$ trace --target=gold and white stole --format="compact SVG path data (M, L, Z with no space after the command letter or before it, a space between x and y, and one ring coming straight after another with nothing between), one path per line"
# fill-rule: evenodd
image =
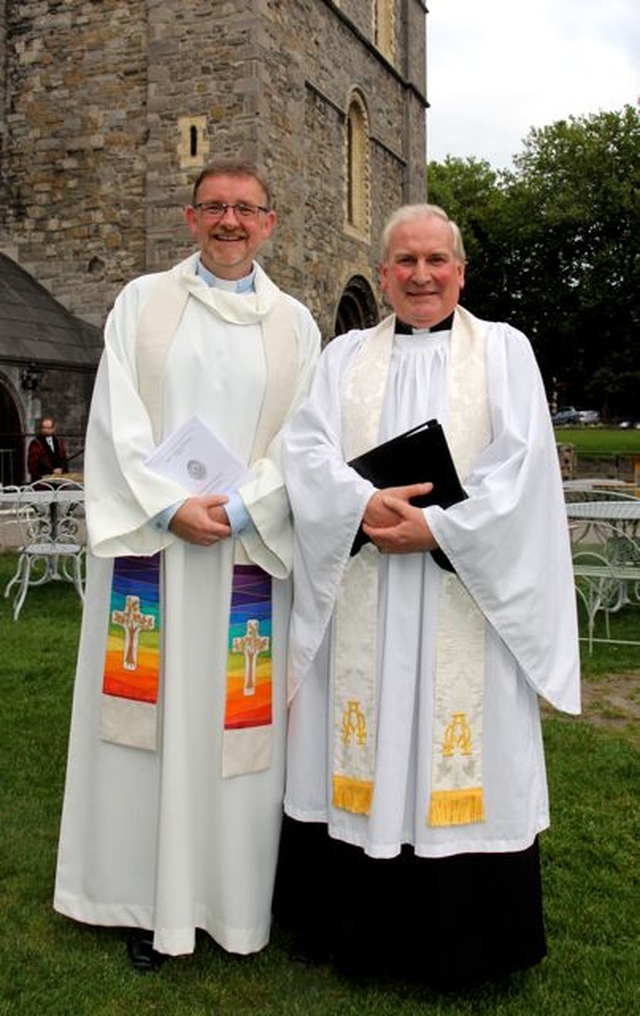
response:
M156 442L161 439L162 389L166 357L190 295L197 297L227 322L240 324L257 323L261 326L266 370L265 389L249 464L261 458L282 426L294 397L297 377L298 348L292 306L261 269L256 265L256 295L214 291L193 281L194 255L169 272L161 274L140 314L136 339L139 392L149 414ZM114 660L125 659L124 648L108 643L107 652L111 651L111 677L106 668L102 696L102 739L154 751L157 746L157 708L160 691L160 676L162 610L155 604L155 625L122 627L123 639L135 639L142 647L154 645L156 675L143 699L138 693L134 674L127 674L127 683L114 679ZM263 702L252 718L248 709L244 714L230 704L237 682L232 638L228 651L227 702L223 740L222 775L227 776L267 768L271 763L273 719L270 705ZM235 541L231 615L237 614L237 602L249 582L254 591L259 588L263 612L266 585L270 588L271 577L250 563L239 541ZM162 590L162 553L138 560L147 577L146 592L151 593L150 575L155 575L156 595ZM123 562L133 559L115 560L112 597L121 572L132 572ZM137 595L136 614L146 615L136 587L128 580L127 593ZM110 603L111 636L126 620L116 618ZM272 642L269 638L268 663L262 677L270 685L271 675L270 665Z
M482 769L482 718L485 623L482 615L456 575L443 571L439 577L440 585L437 629L432 760L432 792L425 820L431 825L452 825L483 820ZM376 657L378 598L378 551L368 543L348 563L338 595L335 618L334 689L334 745L333 806L357 813L369 814L374 788L377 716ZM488 400L484 335L486 326L460 307L456 309L452 328L449 361L449 404L447 436L456 467L463 483L475 458L490 440L491 428ZM343 397L343 452L347 461L379 443L380 420L395 335L395 318L393 314L378 325L353 358Z

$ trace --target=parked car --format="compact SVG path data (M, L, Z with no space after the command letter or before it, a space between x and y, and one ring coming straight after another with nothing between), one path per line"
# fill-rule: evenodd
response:
M594 425L600 423L600 415L598 411L594 410L580 410L578 412L580 423L587 425Z
M563 425L569 425L581 423L579 413L576 408L569 406L560 408L556 413L552 415L552 422L554 426Z

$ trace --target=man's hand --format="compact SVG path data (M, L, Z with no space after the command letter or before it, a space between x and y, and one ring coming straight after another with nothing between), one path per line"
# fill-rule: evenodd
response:
M376 491L371 497L367 504L363 517L363 527L383 528L389 526L395 526L398 522L397 513L388 507L385 502L386 497L398 498L408 504L411 497L416 497L430 492L433 486L432 482L396 487L391 487Z
M386 512L386 517L393 520L381 526L375 526L363 521L363 530L382 553L401 554L431 551L437 548L437 544L425 519L422 509L408 503L408 498L398 497L386 491L379 491L381 503L380 518ZM423 490L419 491L415 490L410 496L427 492ZM410 491L413 488L395 488ZM419 486L430 488L431 484Z
M225 495L207 495L188 498L175 513L170 523L169 528L176 536L190 543L206 546L212 545L229 537L231 532L226 512L222 506L227 503L228 499Z

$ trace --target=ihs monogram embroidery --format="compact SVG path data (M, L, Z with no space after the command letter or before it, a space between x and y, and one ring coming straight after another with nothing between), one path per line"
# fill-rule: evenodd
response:
M442 748L442 753L444 757L452 757L457 749L464 756L470 756L472 753L472 733L464 712L453 712L451 720L445 729Z
M342 720L342 738L345 745L349 745L354 736L358 745L365 745L367 737L366 719L360 708L358 700L348 700L347 705L343 713Z

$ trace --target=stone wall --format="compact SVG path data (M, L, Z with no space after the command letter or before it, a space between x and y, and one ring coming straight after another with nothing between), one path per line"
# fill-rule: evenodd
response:
M6 118L9 140L3 158L3 171L12 184L2 232L16 249L18 262L71 311L96 324L104 320L106 305L123 280L144 269L145 102L147 83L145 5L118 1L57 3L25 0L7 7L7 75Z
M366 279L379 300L376 265L379 257L378 241L384 221L393 208L407 200L424 200L424 105L416 92L409 88L399 69L405 58L402 41L409 27L406 19L412 11L422 13L422 57L416 73L417 84L424 90L424 12L421 5L411 1L396 5L395 19L397 66L390 66L347 20L335 16L334 5L315 3L287 5L288 32L281 46L278 21L271 21L270 53L261 66L270 74L271 90L265 85L263 97L273 105L264 119L270 128L270 136L261 139L265 163L276 168L281 159L295 168L295 184L279 201L280 220L274 241L273 274L281 273L279 281L310 304L326 339L332 335L339 300L349 279L358 274ZM349 100L356 88L364 99L369 120L371 172L371 229L368 237L358 238L344 230L346 185L345 124ZM358 17L357 26L363 33L371 3L341 3L342 12ZM291 94L294 107L302 90L304 95L303 123L297 109L279 121L283 95Z
M6 131L5 109L6 103L6 84L4 70L6 66L6 0L0 0L0 201L2 201L5 193L5 187L2 172L2 155Z
M562 480L572 480L575 478L577 469L577 456L575 446L571 444L561 443L556 443Z
M10 4L0 1L0 81L7 82L0 115L0 145L3 120L7 131L0 155L0 245L74 314L101 325L118 289L134 275L167 267L193 249L182 216L197 169L213 154L239 154L262 162L274 183L279 222L262 260L277 282L312 306L326 338L331 335L341 291L353 274L365 277L376 294L377 245L383 219L399 202L424 198L425 140L425 8L421 0L396 0L393 9L393 51L388 60L373 45L373 0L168 0L164 3L120 0L27 0ZM366 105L370 129L371 225L369 238L352 237L344 228L345 166L345 119L352 90L358 89Z

